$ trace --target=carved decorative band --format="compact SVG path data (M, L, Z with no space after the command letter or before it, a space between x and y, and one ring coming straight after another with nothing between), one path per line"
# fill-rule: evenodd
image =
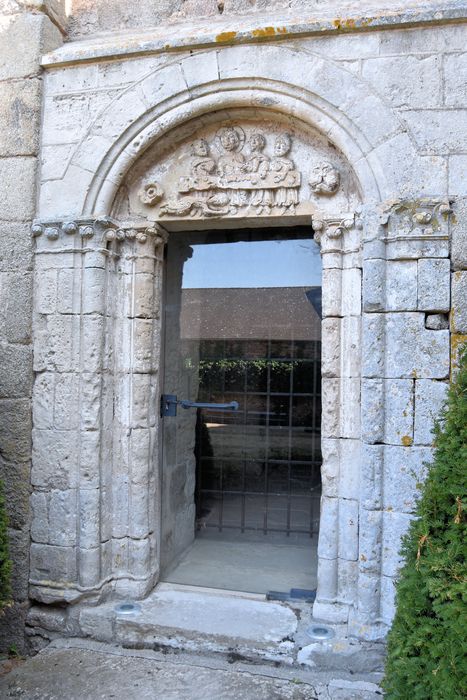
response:
M142 244L146 243L149 239L156 245L165 244L167 237L166 232L156 226L136 225L119 226L118 223L107 217L99 219L84 219L62 222L58 221L34 222L31 228L31 233L33 237L45 236L49 241L55 241L70 236L76 236L86 240L97 236L101 244L112 242L135 241Z

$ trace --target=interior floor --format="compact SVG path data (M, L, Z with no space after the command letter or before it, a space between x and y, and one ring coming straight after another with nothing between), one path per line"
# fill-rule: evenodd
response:
M317 548L318 536L297 536L288 538L278 533L263 536L259 533L220 532L205 530L200 533L174 566L168 570L163 578L166 582L206 587L265 594L271 591L289 592L291 588L314 590L317 584Z

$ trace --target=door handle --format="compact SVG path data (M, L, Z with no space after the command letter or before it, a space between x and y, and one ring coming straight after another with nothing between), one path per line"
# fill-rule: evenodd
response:
M234 401L227 403L196 402L187 400L178 400L176 395L161 395L161 417L171 417L177 415L177 405L179 405L185 409L193 408L200 409L204 408L219 411L237 411L239 407L238 402Z

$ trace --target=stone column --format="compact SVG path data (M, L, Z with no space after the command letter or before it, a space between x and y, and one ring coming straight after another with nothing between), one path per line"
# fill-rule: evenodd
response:
M109 219L37 223L32 227L36 242L34 329L34 368L36 374L33 397L33 434L31 582L30 596L43 603L73 602L84 597L98 598L110 586L119 588L118 579L138 580L134 594L144 591L155 567L150 562L156 509L149 506L150 495L155 493L154 479L150 482L150 429L155 426L154 410L150 416L153 357L158 357L158 349L153 347L153 321L158 317L154 289L159 287L160 271L154 249L163 241L155 231L123 230Z
M445 396L450 364L449 336L447 315L450 305L449 280L449 203L432 199L421 199L417 201L391 203L383 213L368 209L364 217L363 274L362 410L362 454L360 476L358 597L350 615L350 632L360 637L371 638L382 637L393 619L394 607L394 581L401 563L399 552L401 538L413 516L418 485L424 478L424 462L430 461L432 440L430 429Z
M111 503L108 535L111 542L111 574L118 594L139 597L146 595L157 581L160 563L160 444L158 431L159 417L159 372L161 348L161 323L160 319L165 236L162 232L153 228L128 228L123 231L126 240L122 245L115 278L116 318L114 365L115 380L114 425L112 445L112 466L106 472Z
M321 245L323 266L322 383L322 449L323 453L322 476L323 489L318 550L318 591L313 613L316 618L332 622L347 621L349 606L355 604L358 560L358 516L360 447L361 281L361 226L359 218L352 214L346 218L312 222L316 237Z

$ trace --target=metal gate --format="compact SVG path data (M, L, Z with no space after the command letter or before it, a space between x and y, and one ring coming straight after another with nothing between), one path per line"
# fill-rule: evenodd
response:
M199 380L198 401L203 402L238 402L240 408L233 413L198 408L195 451L197 464L196 487L197 529L210 528L219 531L256 531L260 533L307 534L311 536L317 533L319 524L320 474L321 461L320 440L321 408L321 342L317 340L203 340L199 347Z

